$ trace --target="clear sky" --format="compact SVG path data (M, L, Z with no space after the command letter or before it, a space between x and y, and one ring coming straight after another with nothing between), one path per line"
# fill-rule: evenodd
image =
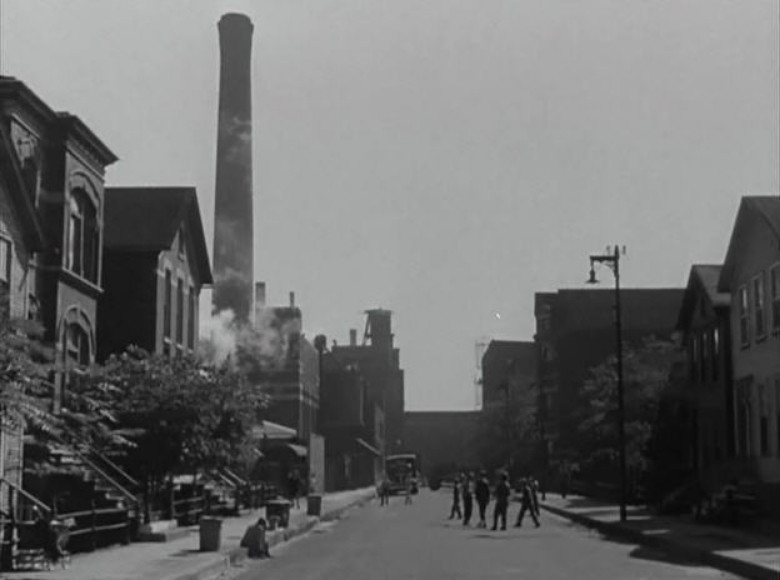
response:
M350 326L362 330L364 309L382 307L394 310L394 328L406 377L408 409L474 409L475 342L481 337L530 340L534 333L533 292L581 286L588 273L588 255L614 242L627 245L622 282L628 286L683 286L691 263L722 262L740 196L780 191L779 0L261 0L222 2L215 0L2 0L2 73L19 77L55 108L77 113L120 158L106 176L110 185L197 185L208 241L211 247L217 107L218 51L216 22L224 11L244 11L254 22L253 80L256 277L267 282L269 302L283 304L293 289L304 312L304 331L347 342Z

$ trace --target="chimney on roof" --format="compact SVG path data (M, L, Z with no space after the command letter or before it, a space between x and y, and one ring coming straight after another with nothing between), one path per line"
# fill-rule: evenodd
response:
M289 294L289 304L290 308L294 308L295 306L295 293L292 291L290 291Z
M255 324L257 326L262 317L262 311L264 310L266 301L266 287L265 282L255 282L255 302L254 306Z
M349 333L350 337L350 346L357 346L357 330L355 329L350 329Z

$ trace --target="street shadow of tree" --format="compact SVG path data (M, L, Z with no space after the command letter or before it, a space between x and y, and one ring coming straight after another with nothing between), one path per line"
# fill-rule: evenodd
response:
M706 565L693 559L684 556L663 551L658 549L642 546L637 546L629 553L629 557L637 559L659 562L681 566L692 567L706 567Z
M185 557L190 556L194 554L198 554L203 553L200 549L183 549L171 555L174 557Z

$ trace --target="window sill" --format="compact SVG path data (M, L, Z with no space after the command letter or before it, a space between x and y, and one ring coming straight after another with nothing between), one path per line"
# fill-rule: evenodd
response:
M103 289L97 284L66 268L62 267L60 269L62 277L78 289L93 297L98 297L103 293Z

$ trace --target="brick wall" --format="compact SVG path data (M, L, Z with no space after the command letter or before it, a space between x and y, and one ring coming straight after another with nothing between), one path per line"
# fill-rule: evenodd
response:
M0 237L12 243L10 273L10 317L21 318L26 317L27 307L27 297L30 292L28 274L29 270L28 265L30 257L26 250L18 222L15 218L15 212L7 192L4 187L0 184Z

